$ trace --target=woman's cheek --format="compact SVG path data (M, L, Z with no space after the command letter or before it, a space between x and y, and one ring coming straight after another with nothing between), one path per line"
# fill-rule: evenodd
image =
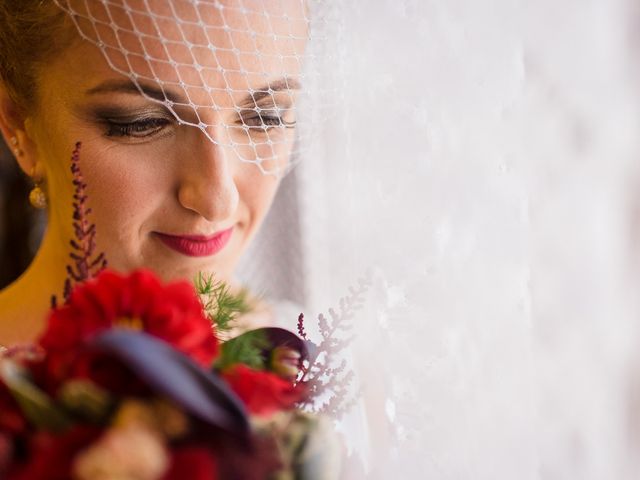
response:
M92 221L96 224L98 238L105 237L116 241L119 248L126 248L140 232L151 214L150 210L156 202L158 191L152 187L148 180L134 170L121 168L117 169L108 167L91 169L91 174L86 177L88 187L89 203L94 213Z

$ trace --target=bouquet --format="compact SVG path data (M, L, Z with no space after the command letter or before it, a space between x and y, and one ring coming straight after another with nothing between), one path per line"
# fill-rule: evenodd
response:
M225 285L201 276L194 286L188 282L161 283L152 272L141 270L122 275L108 269L103 255L95 255L95 226L88 222L85 187L78 165L78 144L71 161L75 187L73 248L62 306L54 297L46 328L33 347L10 349L0 356L0 478L9 480L58 479L94 480L251 479L335 478L339 470L339 454L336 449L330 421L314 409L311 395L318 395L323 384L332 383L316 374L328 375L332 369L319 367L320 352L306 339L301 316L298 323L301 337L281 328L254 329L222 343L220 336L246 308L242 296L231 295Z

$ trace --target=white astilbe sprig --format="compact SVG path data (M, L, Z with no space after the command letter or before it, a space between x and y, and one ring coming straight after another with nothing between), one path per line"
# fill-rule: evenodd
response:
M328 315L318 314L317 329L320 338L317 343L310 339L306 328L304 315L300 314L298 321L298 333L309 345L310 357L302 369L298 383L305 385L309 392L308 399L299 406L313 412L326 414L339 418L349 411L358 400L359 393L355 380L355 374L347 353L347 349L354 339L353 320L357 311L361 309L364 303L364 296L373 283L370 278L366 277L359 280L356 287L350 286L348 295L340 299L338 309L328 308Z

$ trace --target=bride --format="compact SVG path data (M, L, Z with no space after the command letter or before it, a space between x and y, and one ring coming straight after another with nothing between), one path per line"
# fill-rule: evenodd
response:
M34 188L29 199L35 207L47 209L47 230L33 263L20 278L0 293L0 346L33 341L42 330L52 295L61 296L72 239L73 191L70 159L75 143L81 142L79 163L87 188L92 221L97 226L97 251L105 254L110 268L124 272L139 268L153 269L163 280L192 279L200 272L213 273L217 279L232 282L235 268L268 211L291 156L295 137L295 103L300 85L300 61L305 45L307 24L305 6L300 0L272 2L124 0L120 1L0 0L0 129L22 171L31 178Z

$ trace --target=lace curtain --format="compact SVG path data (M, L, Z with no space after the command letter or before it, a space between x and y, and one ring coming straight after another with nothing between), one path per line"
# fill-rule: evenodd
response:
M326 111L326 120L316 132L314 147L300 165L304 276L312 311L327 310L368 270L374 281L365 307L355 318L354 360L361 377L364 399L343 425L373 478L564 479L635 478L638 465L638 382L637 239L639 126L637 7L633 1L499 1L489 4L470 1L381 0L332 4L336 34L326 36L334 61L324 80L339 87L340 97Z

